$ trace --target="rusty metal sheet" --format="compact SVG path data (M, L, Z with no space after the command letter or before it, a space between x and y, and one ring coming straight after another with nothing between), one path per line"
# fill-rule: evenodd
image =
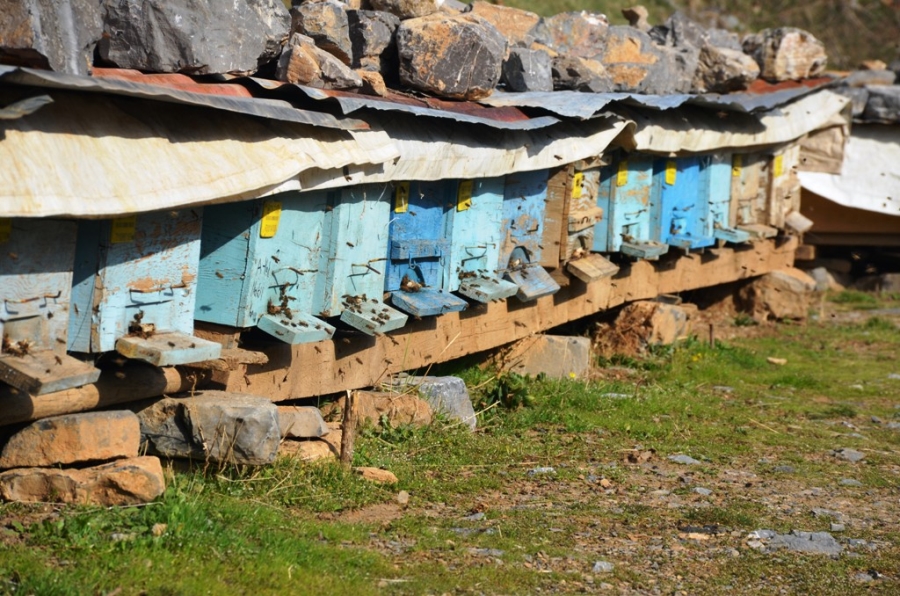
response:
M243 87L230 84L200 84L183 75L145 75L132 71L113 69L97 69L97 76L90 77L19 67L0 65L0 83L128 96L197 106L276 120L310 125L318 127L351 130L364 130L368 127L364 122L354 119L339 119L328 113L298 109L283 100L252 97Z

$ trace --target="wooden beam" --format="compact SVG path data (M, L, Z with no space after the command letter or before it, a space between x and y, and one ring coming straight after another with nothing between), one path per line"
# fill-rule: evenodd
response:
M469 310L410 322L404 327L387 335L369 338L355 337L345 342L340 339L300 345L275 345L265 349L270 362L238 369L217 380L224 383L226 390L252 393L269 397L274 401L328 394L375 385L390 374L417 369L422 370L433 364L488 350L560 325L628 302L746 279L792 265L798 242L793 238L757 240L743 247L712 249L702 254L668 255L657 262L639 261L624 265L617 275L588 284L576 280L556 294L525 304L511 298L505 302L471 306Z

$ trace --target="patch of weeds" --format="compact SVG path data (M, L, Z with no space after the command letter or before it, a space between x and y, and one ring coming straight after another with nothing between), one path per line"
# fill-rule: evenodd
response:
M789 373L776 377L771 381L770 388L775 389L782 388L805 389L820 389L824 384L817 378L807 374L797 373Z
M877 304L877 298L872 294L855 290L844 290L836 294L830 295L828 298L829 301L837 304L847 304L859 308L869 307L874 308Z
M698 525L721 526L725 528L751 530L760 527L763 507L759 504L746 502L747 503L736 503L723 507L694 508L689 510L684 519L692 525Z
M811 420L838 419L851 419L857 417L857 410L848 404L837 404L818 411L809 411L806 416Z
M893 321L877 316L873 316L866 320L863 327L869 330L880 331L898 331L898 326Z
M749 315L749 314L741 312L736 315L733 321L733 324L738 327L744 327L755 326L759 323Z

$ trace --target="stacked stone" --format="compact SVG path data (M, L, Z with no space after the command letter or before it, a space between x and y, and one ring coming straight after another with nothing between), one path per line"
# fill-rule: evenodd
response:
M226 15L214 13L213 3L202 0L13 0L0 19L0 61L81 74L89 74L95 53L102 65L153 72L212 73L250 73L314 87L385 95L389 84L450 99L479 100L499 86L509 91L569 90L658 94L687 93L724 93L742 90L759 77L772 82L812 77L822 73L827 59L822 44L806 31L788 27L769 29L742 39L723 29L707 29L677 12L662 25L650 26L645 8L638 6L622 10L630 25L613 27L602 14L571 12L548 17L479 0L468 6L455 0L370 0L371 10L361 9L359 0L304 0L287 10L281 0L238 0L230 4Z
M862 63L857 71L853 72L843 80L843 85L836 90L851 99L852 117L857 121L889 124L900 122L900 85L895 84L900 73L900 61L895 62L889 66L878 60L870 60Z

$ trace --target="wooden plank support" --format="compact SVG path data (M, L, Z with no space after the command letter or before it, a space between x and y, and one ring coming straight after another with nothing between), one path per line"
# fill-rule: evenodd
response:
M556 294L528 303L512 300L473 306L461 313L450 313L436 318L414 321L393 333L347 343L332 340L311 344L273 346L266 349L269 363L239 368L221 378L227 390L265 395L276 401L327 394L375 385L390 374L427 367L432 364L495 348L530 335L628 302L746 279L792 265L798 243L795 238L764 240L737 247L707 249L705 253L665 259L655 263L640 261L623 268L617 275L586 284L576 281Z
M11 425L64 414L86 411L117 404L132 402L165 394L184 392L203 386L209 379L210 373L197 370L162 369L139 363L129 363L122 367L102 371L99 380L95 383L72 389L35 396L11 387L0 385L0 426Z

